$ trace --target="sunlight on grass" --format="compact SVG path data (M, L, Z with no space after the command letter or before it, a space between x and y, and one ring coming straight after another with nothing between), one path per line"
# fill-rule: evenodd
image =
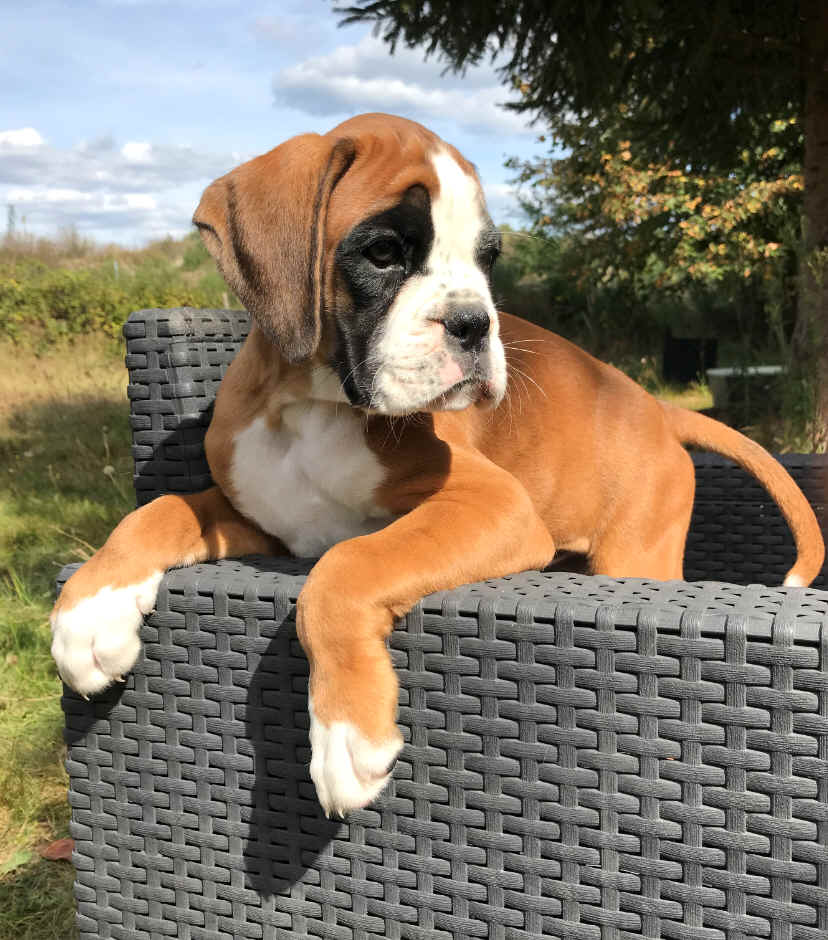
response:
M680 387L663 386L656 390L656 397L671 404L695 411L707 410L713 408L713 398L712 393L706 383L694 382L688 386Z
M125 372L120 345L107 339L86 339L42 353L0 342L0 486L0 786L0 940L48 940L74 936L71 865L41 860L36 849L69 833L62 736L61 687L50 653L48 614L52 604L55 578L63 564L88 558L132 504L132 468Z

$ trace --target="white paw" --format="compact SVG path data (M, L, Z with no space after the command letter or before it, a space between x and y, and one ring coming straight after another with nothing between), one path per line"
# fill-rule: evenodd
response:
M51 651L60 675L67 685L84 695L101 691L132 668L140 651L139 631L144 615L153 609L162 575L159 571L140 583L120 588L104 587L95 594L83 599L67 610L59 607L52 613L51 624L53 637Z
M380 745L370 742L350 723L338 720L327 727L315 717L312 703L309 697L310 737L312 752L310 773L316 788L318 798L327 817L333 814L344 816L347 812L361 808L372 802L388 783L397 756L402 748L402 739L398 732L388 741Z

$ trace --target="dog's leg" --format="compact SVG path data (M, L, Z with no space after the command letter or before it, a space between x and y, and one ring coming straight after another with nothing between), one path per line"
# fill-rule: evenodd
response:
M652 477L643 476L640 485L644 498L631 498L619 505L614 516L608 521L602 534L596 540L588 557L592 573L618 577L634 577L662 580L682 580L685 545L693 508L695 485L695 470L690 456L681 448L674 448L671 456L666 452Z
M612 533L599 542L589 559L590 573L618 578L629 577L662 580L681 580L683 576L683 559L687 528L671 522L657 538L648 539L641 527L632 529L633 538L629 537L626 523L618 532L622 534Z
M140 648L138 633L144 615L153 609L161 577L166 569L215 558L278 550L279 542L261 531L236 511L216 486L199 494L163 496L124 517L100 550L67 581L50 617L53 635L52 652L63 680L82 695L101 691L133 666Z
M553 541L526 492L515 478L478 455L453 453L450 478L437 493L379 532L342 542L330 549L313 569L297 603L298 634L311 664L309 695L310 731L312 750L311 774L324 810L341 814L369 803L383 789L402 744L395 722L398 686L385 642L395 621L426 594L473 581L546 565L554 555Z

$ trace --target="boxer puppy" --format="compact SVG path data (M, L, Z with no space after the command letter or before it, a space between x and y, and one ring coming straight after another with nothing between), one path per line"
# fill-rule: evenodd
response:
M367 804L382 790L402 744L396 725L397 684L385 642L395 620L428 593L551 563L556 550L582 553L596 574L678 580L694 497L694 468L684 444L715 450L736 461L763 483L782 510L794 534L798 556L784 583L806 586L821 569L825 550L813 511L787 472L757 444L709 418L659 402L629 379L556 335L495 310L489 277L501 247L472 164L418 123L373 113L347 121L327 134L299 136L221 177L206 190L193 219L225 278L252 315L252 330L221 385L205 445L215 487L197 495L166 495L126 516L104 545L67 583L52 613L53 653L64 681L83 694L98 692L131 668L139 652L138 630L166 568L260 551L319 557L297 602L297 628L310 663L311 773L325 811L341 813Z

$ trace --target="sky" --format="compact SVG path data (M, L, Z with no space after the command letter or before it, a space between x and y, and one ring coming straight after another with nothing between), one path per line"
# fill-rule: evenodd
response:
M7 230L8 206L13 206L16 230L48 236L73 225L81 235L134 247L168 235L178 237L189 231L192 213L206 184L235 166L301 132L325 132L352 115L371 110L395 113L423 122L478 165L494 222L520 224L521 215L504 161L509 156L527 157L545 152L527 118L501 108L513 93L501 83L492 64L480 65L462 77L446 72L444 64L418 50L398 49L394 57L366 25L341 27L330 0L286 0L279 2L220 0L0 0L0 232Z

